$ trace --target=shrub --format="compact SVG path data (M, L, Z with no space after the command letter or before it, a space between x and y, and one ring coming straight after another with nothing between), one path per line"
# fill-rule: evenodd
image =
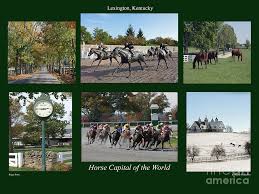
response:
M199 156L200 150L196 145L192 145L194 146L188 146L187 149L187 156L191 158L192 162L193 162L195 157L198 156Z
M72 170L72 166L68 165L69 164L61 163L60 162L55 164L54 164L50 170L53 171L68 171Z
M215 156L217 159L218 161L220 157L226 156L225 150L222 144L218 145L215 145L211 152L211 156Z
M251 154L251 143L250 142L246 142L244 146L246 154L252 155Z

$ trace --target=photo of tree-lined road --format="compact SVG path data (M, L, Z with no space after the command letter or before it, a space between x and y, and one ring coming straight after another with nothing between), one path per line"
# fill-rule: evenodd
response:
M238 22L238 21L189 21L184 23L184 54L183 58L184 62L184 83L208 83L231 84L239 83L243 84L247 84L251 83L251 22L247 21Z
M76 46L76 23L72 21L66 22L54 22L32 21L12 21L8 23L8 83L13 84L52 84L73 83L75 80Z
M81 82L84 83L176 83L178 80L178 14L81 14Z

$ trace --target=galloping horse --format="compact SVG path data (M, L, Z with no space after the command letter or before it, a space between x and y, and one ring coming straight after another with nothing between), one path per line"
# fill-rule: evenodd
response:
M172 131L172 129L168 126L164 126L162 130L162 132L156 146L157 147L161 142L162 146L162 152L164 148L164 143L166 142L170 143L169 144L171 148L172 146L170 142L170 135Z
M238 62L240 57L241 61L242 61L242 51L241 53L240 49L232 49L232 57L235 62L235 56L239 57L238 58Z
M208 65L209 63L212 64L212 60L214 60L215 64L218 62L218 52L216 51L209 51L208 54Z
M198 64L198 70L199 68L199 64L200 62L202 67L202 62L204 62L206 66L207 69L208 57L208 53L206 52L201 52L197 54L196 55L193 62L193 69L197 68L196 67L196 61Z
M99 62L94 71L95 71L100 64L102 60L105 60L110 59L110 67L112 63L112 59L115 59L119 65L119 62L114 54L112 56L112 52L111 51L107 51L105 52L99 49L93 48L91 48L88 54L88 56L92 56L90 55L95 54L97 55L97 58L93 60L92 64L91 62L91 67L95 61L99 60Z
M157 69L158 71L158 66L160 65L160 61L163 60L164 60L167 68L168 70L168 66L167 63L166 58L169 58L170 57L174 63L173 57L173 53L169 50L167 48L167 52L164 50L160 48L156 47L155 52L158 57L158 62L156 71Z
M86 135L88 140L88 144L90 144L94 143L96 136L96 129L95 131L92 127L87 133Z
M109 134L109 139L111 144L111 148L112 148L114 144L115 148L120 138L121 134L119 131L115 130L115 131Z
M157 54L156 53L156 48L152 47L147 50L147 55L148 57L152 57L154 60L154 58Z
M110 127L108 125L104 125L103 130L100 132L99 137L100 141L101 139L101 145L104 141L105 144L107 140L110 132Z
M125 129L121 134L120 138L118 144L119 142L120 148L121 146L121 140L124 144L127 139L128 141L128 149L130 149L131 142L132 138L131 133L129 129Z
M147 65L144 58L145 55L143 53L135 51L133 51L133 56L129 51L129 50L118 47L117 47L112 51L112 55L119 55L121 57L121 61L118 68L113 72L113 74L118 71L121 66L125 63L128 63L129 67L129 76L128 74L127 79L131 74L131 63L136 62L138 62L142 70L143 70L143 68L141 62L144 62L146 66L148 66Z

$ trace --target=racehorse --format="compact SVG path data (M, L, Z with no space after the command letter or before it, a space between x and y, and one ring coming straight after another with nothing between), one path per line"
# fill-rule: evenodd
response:
M115 148L120 138L121 134L119 131L115 130L115 131L109 134L109 139L111 144L111 148L112 148L114 144Z
M144 136L143 135L143 130L139 129L140 130L135 130L135 133L133 135L133 142L132 147L135 151L135 149L138 144L140 149L140 146L141 142L142 144L142 140Z
M172 131L172 129L168 126L164 126L162 130L162 133L161 133L158 141L156 145L156 149L157 147L161 142L162 146L162 152L164 149L164 143L166 142L170 143L169 144L171 148L172 146L170 142L170 135Z
M121 134L120 138L118 142L121 148L121 140L124 144L125 143L127 139L128 143L128 149L130 149L130 148L132 137L129 129L125 129Z
M232 49L232 57L235 62L235 56L239 57L238 58L238 62L240 57L241 62L242 60L242 51L241 53L240 49Z
M99 49L93 48L91 48L88 54L88 56L92 56L90 55L95 54L97 55L97 58L93 60L92 64L91 62L91 66L92 66L94 62L99 60L99 62L94 71L97 69L103 59L104 60L110 59L110 67L112 63L112 59L115 59L119 65L119 62L114 54L112 56L112 52L111 51L107 51L105 52Z
M197 68L196 67L196 61L198 64L198 70L199 68L199 64L200 62L202 67L202 62L204 62L206 66L207 69L208 57L208 53L206 52L201 52L197 54L196 55L193 62L193 69Z
M103 130L101 131L99 135L99 139L101 140L101 145L104 141L105 144L107 140L110 132L110 127L107 125L106 124L103 128Z
M209 63L212 64L212 60L214 60L215 64L218 62L218 52L216 51L209 51L208 54L208 65Z
M113 74L118 71L123 64L126 63L129 65L129 75L127 77L128 79L131 74L131 63L136 62L138 62L141 68L142 71L143 69L141 62L144 62L145 65L147 66L147 65L144 58L145 55L143 53L135 51L133 51L133 56L129 51L129 50L118 47L117 47L112 51L112 55L119 55L121 57L121 61L118 67L112 74Z
M167 60L165 59L170 57L174 63L173 57L173 53L168 49L167 48L167 52L164 50L160 48L156 47L155 52L158 57L158 62L156 70L158 70L158 66L160 65L160 61L163 60L164 60L167 68L168 70Z
M152 47L148 49L147 52L147 56L149 57L153 57L153 60L156 55L156 48Z
M149 128L148 130L143 131L143 146L144 148L148 148L148 147L152 140L154 132L154 129L153 128Z
M86 135L88 140L88 144L90 144L94 143L96 136L96 129L95 131L92 127L89 131L88 130Z

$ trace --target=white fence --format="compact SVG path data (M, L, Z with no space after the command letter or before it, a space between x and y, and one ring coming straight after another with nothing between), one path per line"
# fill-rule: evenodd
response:
M23 165L23 161L24 163L23 158L23 153L9 153L9 166L12 167L21 168Z
M250 158L250 155L245 154L241 153L236 153L238 154L230 154L220 158L217 161L216 157L194 157L196 158L192 161L190 157L187 157L187 163L194 163L211 162L219 161L236 160L240 160L248 158Z
M69 160L72 160L72 151L67 151L69 152L60 152L57 154L58 158L58 160L57 158L58 162L62 162L61 163L65 162Z
M183 61L186 62L192 62L194 60L195 56L196 55L183 55Z

